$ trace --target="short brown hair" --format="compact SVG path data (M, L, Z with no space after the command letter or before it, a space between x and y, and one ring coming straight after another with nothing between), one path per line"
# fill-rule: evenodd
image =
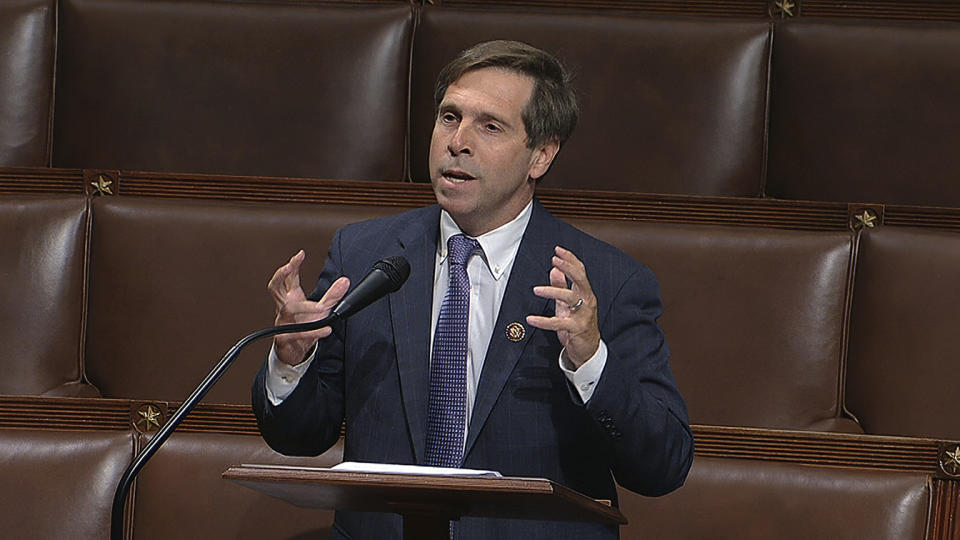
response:
M580 114L575 94L570 84L571 76L559 60L548 53L522 42L498 40L483 42L463 51L442 69L439 75L434 96L437 109L444 98L447 88L467 72L481 68L496 67L512 70L533 79L534 86L531 98L522 111L522 117L527 135L527 147L532 148L550 140L557 140L561 146L572 133Z

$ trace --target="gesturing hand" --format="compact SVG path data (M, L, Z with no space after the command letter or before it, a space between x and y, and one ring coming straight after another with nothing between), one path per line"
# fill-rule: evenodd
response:
M551 317L529 315L526 320L531 325L540 329L556 331L560 342L564 346L567 359L577 368L592 357L599 347L600 337L598 322L596 298L591 288L584 265L573 253L557 245L552 261L553 267L549 273L550 286L534 286L534 292L537 296L555 300L555 315ZM567 285L568 278L571 283L569 289Z
M300 282L300 268L305 258L305 251L301 250L284 265L277 269L271 278L267 287L274 300L276 308L276 325L316 321L326 317L346 293L350 285L349 278L341 277L334 282L317 303L307 299ZM314 331L292 334L279 335L273 339L278 359L290 365L295 365L303 361L304 357L316 341L330 335L332 331L331 327L327 326Z

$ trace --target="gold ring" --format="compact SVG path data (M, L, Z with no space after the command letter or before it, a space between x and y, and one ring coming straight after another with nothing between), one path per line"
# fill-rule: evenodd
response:
M570 306L570 308L569 308L571 312L575 312L582 308L584 304L584 302L583 298L579 298L577 302Z

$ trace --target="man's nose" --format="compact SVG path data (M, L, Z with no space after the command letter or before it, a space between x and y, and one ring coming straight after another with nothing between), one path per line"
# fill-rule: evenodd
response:
M448 141L448 149L452 156L456 156L461 154L472 155L472 144L466 131L465 125L462 122L457 128Z

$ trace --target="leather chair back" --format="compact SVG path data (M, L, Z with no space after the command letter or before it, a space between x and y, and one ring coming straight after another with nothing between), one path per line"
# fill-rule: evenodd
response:
M189 433L177 433L164 444L138 477L135 504L133 537L138 540L182 538L284 538L289 539L330 538L333 520L333 511L299 508L286 502L222 479L220 474L230 467L245 464L273 464L310 467L330 467L340 462L342 457L342 442L316 458L295 458L282 456L270 450L258 435L240 435Z
M4 538L16 539L109 538L110 520L114 492L121 475L133 456L134 448L133 436L130 432L88 431L62 431L15 429L5 429L0 431L0 487L5 496L6 504L0 505L0 527Z
M882 227L864 233L860 241L860 252L853 298L848 367L846 380L848 407L868 433L960 439L960 417L956 414L957 392L956 377L952 376L957 364L957 310L960 305L960 233L905 227Z
M766 84L771 35L766 21L739 22L718 20L672 19L540 11L476 10L425 6L416 32L411 77L411 175L415 182L429 179L427 158L434 117L433 89L440 69L461 50L485 39L512 39L524 41L561 57L575 75L574 85L581 100L581 122L542 182L549 187L732 196L757 196L761 191L765 121Z
M775 197L793 199L947 206L960 206L960 185L957 181L956 155L960 144L957 96L960 91L960 54L960 34L955 25L870 22L850 23L811 19L786 21L776 27L771 88L769 157L767 194Z
M301 276L305 292L311 292L326 258L326 251L336 229L348 223L397 212L397 208L314 204L255 204L140 198L98 198L93 201L87 352L87 374L106 397L183 401L231 346L246 334L274 325L274 305L265 287L273 272L301 248L308 252ZM253 377L269 351L269 339L251 345L206 397L206 402L248 404Z
M401 180L404 176L409 51L413 20L412 6L398 3L385 5L255 2L221 2L202 0L64 0L61 30L53 166L258 175L385 180Z
M843 364L844 330L852 245L851 235L845 232L805 232L760 228L634 223L609 220L577 220L573 223L590 233L612 243L652 269L659 279L665 312L660 322L671 350L671 366L689 408L691 423L835 431L860 431L859 427L845 416L839 391Z
M51 123L56 33L56 0L4 0L0 5L0 167L40 167L49 165L50 128Z
M0 378L0 393L28 395L95 395L97 391L82 381L81 366L82 320L84 308L84 267L88 214L86 200L81 196L53 196L37 197L23 196L19 197L4 197L0 202L0 274L4 283L0 290L0 362L4 376Z

